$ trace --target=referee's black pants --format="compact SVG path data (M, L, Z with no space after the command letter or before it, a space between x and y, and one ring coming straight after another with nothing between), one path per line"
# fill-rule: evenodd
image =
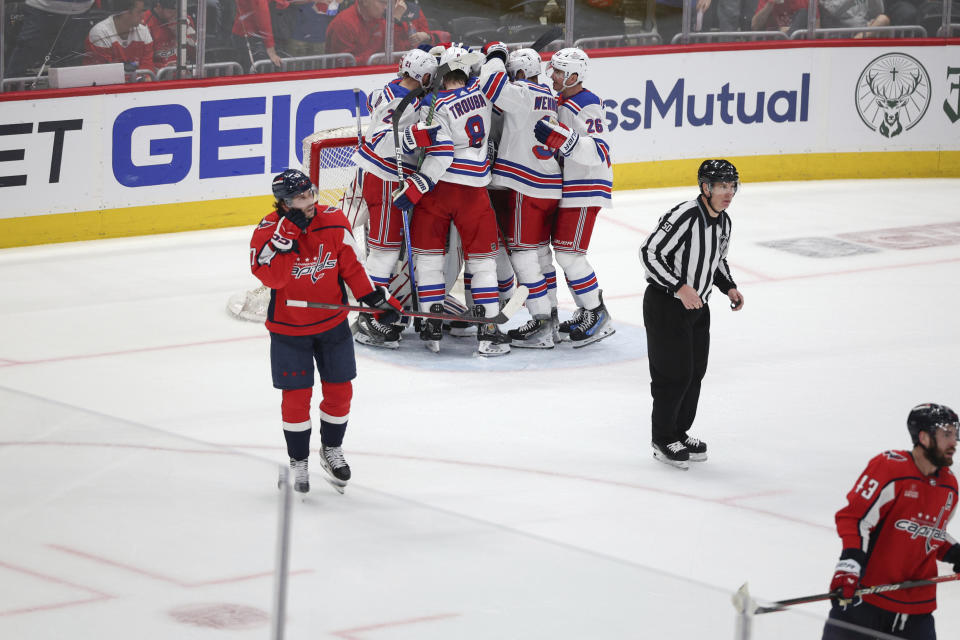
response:
M643 316L646 330L648 358L651 377L651 394L653 399L652 420L652 441L659 444L668 444L677 440L684 441L695 419L701 385L708 363L710 333L710 311L707 305L695 310L687 310L678 298L650 284L644 293Z

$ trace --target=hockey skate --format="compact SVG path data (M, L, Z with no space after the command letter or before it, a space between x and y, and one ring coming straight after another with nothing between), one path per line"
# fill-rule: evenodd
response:
M652 443L653 453L653 457L657 460L680 469L685 470L689 470L689 452L681 441L676 441L671 443L661 445L654 442Z
M456 320L444 324L443 328L448 331L451 337L472 337L476 335L477 329L476 323L470 323L463 321Z
M331 447L321 446L320 455L321 465L328 474L327 481L342 495L351 477L350 467L346 462L342 451L342 447Z
M601 340L615 333L615 329L611 326L609 314L604 305L601 292L599 296L599 304L596 308L584 310L582 317L576 327L571 329L569 334L575 348L580 348Z
M571 331L576 328L582 320L586 311L585 309L578 307L574 312L570 319L559 323L557 326L558 342L569 342Z
M289 458L289 464L293 481L294 491L301 493L308 493L310 489L308 465L308 460L304 459L299 461ZM283 488L283 480L282 477L278 480L278 488Z
M560 328L560 323L558 315L558 309L554 306L551 310L551 321L554 344L560 344L561 340Z
M508 335L501 332L498 325L494 323L478 324L477 334L478 342L478 354L485 357L505 355L510 353L510 347L511 339ZM476 305L474 309L474 315L477 317L485 317L485 312L482 305Z
M553 323L549 316L543 315L537 315L519 328L509 330L507 334L511 340L512 345L518 348L545 349L551 349L555 346L554 339L554 328Z
M426 348L435 353L438 353L440 349L440 341L442 338L442 320L436 319L426 319L422 324L420 332L420 339L426 342ZM439 303L434 303L429 309L431 313L443 313L443 305Z
M370 314L362 313L358 317L358 330L354 337L357 343L380 348L395 349L399 348L400 332L392 325L385 324L381 323Z
M696 438L689 436L685 436L683 443L689 454L689 460L692 461L698 462L707 460L707 447L706 443Z

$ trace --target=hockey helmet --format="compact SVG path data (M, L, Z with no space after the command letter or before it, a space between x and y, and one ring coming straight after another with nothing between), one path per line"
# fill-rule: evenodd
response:
M582 49L575 47L569 47L557 51L552 57L548 66L548 73L552 74L552 70L562 71L563 75L563 88L573 87L578 83L582 83L585 79L589 61L589 57ZM577 74L577 79L574 83L570 81L570 76L575 73Z
M301 171L294 169L288 169L273 178L272 189L274 195L278 201L282 200L288 205L292 204L292 199L298 195L307 191L315 191L314 186L307 175Z
M709 186L718 182L733 182L735 191L739 188L739 175L737 170L733 164L726 160L722 159L712 159L703 161L698 171L698 185L706 184Z
M540 56L535 50L528 48L524 48L510 52L506 65L506 69L511 77L515 77L518 71L522 71L527 79L538 76L541 72L541 60Z
M955 434L960 427L960 421L956 412L944 405L929 403L918 405L911 409L906 423L914 445L919 444L919 433L925 431L933 437L936 429L952 430Z
M478 61L482 62L483 56L469 51L465 48L456 45L452 45L446 48L439 58L439 67L448 66L447 72L461 71L465 76L470 77L472 68Z
M432 78L435 74L438 66L437 59L429 53L420 49L412 49L405 54L400 61L398 75L401 79L405 74L424 85L426 76Z

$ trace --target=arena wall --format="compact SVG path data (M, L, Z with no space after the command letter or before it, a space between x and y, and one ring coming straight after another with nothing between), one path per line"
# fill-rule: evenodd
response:
M612 146L616 189L689 185L702 158L727 157L736 163L745 182L811 179L917 177L960 177L960 40L932 40L801 42L609 50L595 53L585 85L604 99L606 118L596 127ZM353 87L372 92L394 77L389 67L236 77L201 81L0 95L0 247L5 247L253 224L270 208L268 176L301 162L301 138L316 130L349 125L355 121Z

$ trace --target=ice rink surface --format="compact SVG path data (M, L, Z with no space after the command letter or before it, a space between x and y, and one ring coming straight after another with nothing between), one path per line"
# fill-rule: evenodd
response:
M883 450L909 448L905 415L917 402L934 401L960 408L960 179L747 184L733 201L730 264L747 305L732 313L718 291L712 299L712 352L694 433L708 442L710 459L685 473L652 460L649 442L650 396L641 309L644 280L636 250L664 211L697 193L691 188L615 193L615 208L600 215L590 252L617 334L588 348L525 352L487 361L470 355L474 342L444 338L441 354L429 354L410 333L397 353L357 348L359 375L344 449L355 476L343 497L324 483L313 450L313 491L294 505L287 638L731 638L736 617L729 596L746 580L755 596L773 600L825 592L840 548L832 517L869 458ZM247 269L249 228L0 250L0 541L0 638L266 638L268 631L279 496L276 464L285 462L278 393L270 384L266 329L231 318L224 308L229 295L257 285ZM754 638L818 638L826 606L822 603L756 618ZM939 587L938 631L943 639L960 634L960 582ZM561 318L573 310L568 292L561 290Z

